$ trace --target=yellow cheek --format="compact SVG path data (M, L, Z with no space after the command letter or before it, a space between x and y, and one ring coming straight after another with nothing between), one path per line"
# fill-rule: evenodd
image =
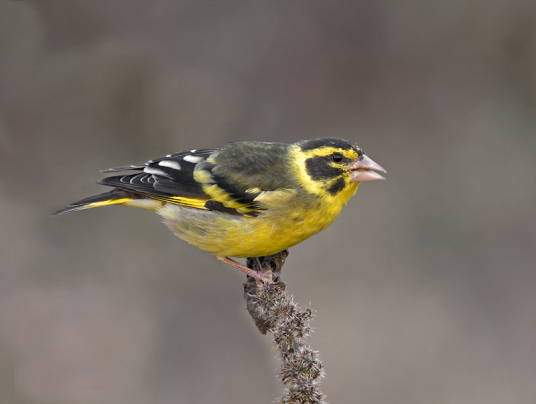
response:
M295 145L290 149L291 163L294 167L294 172L298 181L309 193L317 195L323 195L327 193L327 191L340 177L332 179L320 180L313 180L307 172L307 166L306 161L311 158L329 155L334 152L339 152L347 157L351 159L357 158L357 153L352 150L350 151L328 147L321 149L302 151L299 146ZM345 172L343 175L346 182L345 189L334 196L337 199L341 197L347 201L349 197L353 195L357 188L353 186L349 173ZM341 192L350 192L350 196L340 196Z

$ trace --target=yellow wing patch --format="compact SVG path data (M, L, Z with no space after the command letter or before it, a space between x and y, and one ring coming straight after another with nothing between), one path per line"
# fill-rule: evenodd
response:
M193 208L203 209L207 209L205 206L206 200L182 197L168 197L154 194L150 194L147 199L124 198L87 204L85 208L91 208L112 205L128 204L129 206L133 206L149 210L153 210L154 208L151 204L147 204L147 202L154 201L167 202Z
M209 210L204 206L207 201L206 199L200 199L184 197L174 196L166 196L151 194L149 198L154 199L165 202L176 204L187 207L191 207L199 209Z
M234 209L238 212L243 214L255 210L237 201L228 193L215 184L207 185L203 184L203 189L212 199L221 203L228 208Z

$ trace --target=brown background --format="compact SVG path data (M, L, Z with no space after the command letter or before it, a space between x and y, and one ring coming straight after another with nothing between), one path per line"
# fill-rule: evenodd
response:
M241 274L174 237L153 213L112 207L51 219L50 213L68 203L103 190L96 183L101 168L136 163L184 149L220 146L232 140L292 141L334 135L354 140L388 170L388 181L364 184L330 229L292 249L283 274L289 289L303 308L310 302L317 313L311 345L322 354L327 374L323 387L331 403L464 404L535 403L536 393L536 4L533 0L197 1L154 0L36 1L0 0L0 402L33 404L148 403L271 403L281 392L270 337L259 335L244 309Z

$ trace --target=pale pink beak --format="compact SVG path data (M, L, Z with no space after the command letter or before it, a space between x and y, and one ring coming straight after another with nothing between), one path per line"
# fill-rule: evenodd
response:
M376 180L386 180L383 176L375 171L380 171L386 174L386 170L367 156L366 155L362 155L350 165L350 173L352 182L360 182Z

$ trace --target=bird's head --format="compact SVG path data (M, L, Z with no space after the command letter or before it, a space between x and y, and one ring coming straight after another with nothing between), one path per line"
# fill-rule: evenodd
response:
M307 184L306 188L309 192L321 195L326 193L334 197L340 196L347 200L355 191L360 182L386 179L376 171L386 172L381 166L365 155L362 149L354 143L346 140L335 138L321 138L298 142L294 146L295 159L298 176L302 178L302 183Z

